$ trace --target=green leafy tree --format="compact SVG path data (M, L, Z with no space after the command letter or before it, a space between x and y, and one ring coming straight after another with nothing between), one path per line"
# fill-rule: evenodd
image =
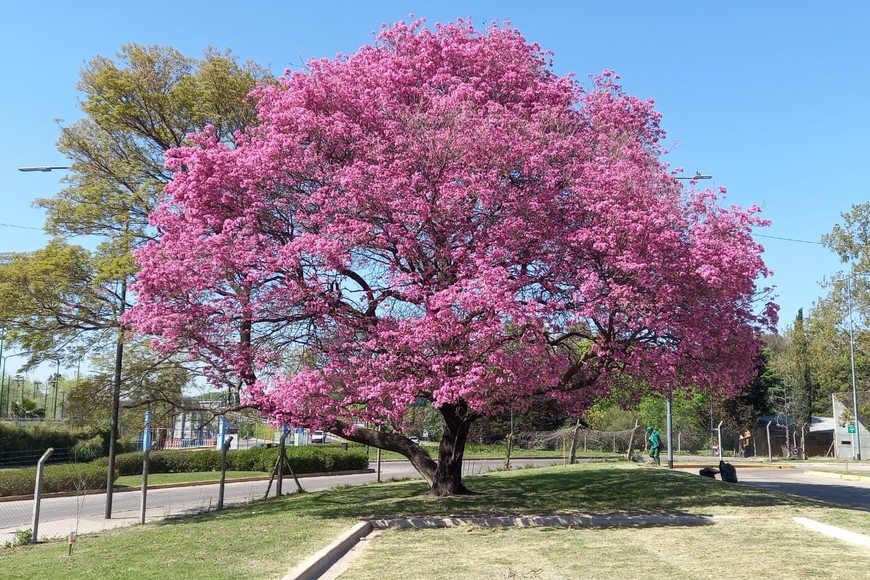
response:
M590 429L601 431L620 431L633 428L638 417L638 412L634 409L627 409L622 407L616 402L611 399L607 399L598 401L585 411L582 417L582 422L586 424Z
M775 405L779 414L790 417L794 422L795 433L800 433L802 448L804 438L811 421L816 390L812 362L810 357L809 338L804 323L803 310L800 309L791 327L786 330L782 350L776 360L776 370L782 378L783 387L781 391L773 390Z
M173 48L131 44L124 46L115 59L96 57L82 70L78 88L83 94L81 108L86 117L68 126L62 126L58 149L72 160L71 171L64 179L68 186L51 198L36 201L47 212L46 230L55 237L46 248L33 253L0 255L0 317L8 328L9 341L31 351L32 364L66 355L68 359L114 342L120 328L120 316L130 303L125 287L136 268L130 251L148 240L153 233L147 221L172 173L164 168L164 151L187 144L187 135L211 127L215 138L231 145L238 130L255 123L256 115L249 93L258 82L271 82L271 75L251 63L240 64L232 54L209 49L202 59L187 58ZM71 245L64 240L83 235L98 242L95 249Z
M122 372L124 379L120 396L122 422L126 427L128 434L137 433L142 429L144 422L144 411L149 407L153 412L152 426L156 428L168 428L172 426L174 416L181 410L190 406L183 397L183 391L195 377L195 373L171 357L159 356L148 347L144 340L130 340L126 344ZM109 424L111 420L112 394L114 371L114 361L112 355L95 355L92 359L91 372L69 389L67 421L75 425L92 425Z
M867 330L870 319L870 202L853 205L849 212L842 213L842 222L834 226L829 234L822 237L822 242L839 257L842 263L851 265L849 271L833 279L827 300L837 306L836 311L840 312L841 345L837 375L833 377L835 383L828 386L832 393L838 385L840 392L851 391L851 366L852 358L847 330L852 327L854 353L855 379L859 391L866 391L870 382L870 334ZM870 407L870 403L861 403L864 398L859 392L859 415L866 417L862 408Z
M164 168L164 153L169 148L190 145L187 135L209 131L215 140L232 146L238 130L256 124L255 108L248 94L259 81L271 81L270 75L252 64L240 64L230 52L206 51L203 59L191 59L171 48L130 44L123 47L114 59L96 56L81 72L80 81L82 119L62 128L57 148L72 161L65 188L54 197L36 201L47 213L46 231L63 239L84 235L97 240L96 250L64 246L60 241L50 250L64 259L45 261L45 254L7 258L19 268L15 272L0 272L0 290L11 291L24 280L34 279L32 269L41 265L40 279L52 279L51 264L58 266L56 288L38 288L17 301L0 295L0 317L10 329L14 342L32 345L31 364L85 349L92 353L109 348L114 351L111 386L112 426L109 454L109 472L113 469L123 378L124 329L121 320L131 301L126 288L136 271L131 252L153 236L147 215L155 208L172 174ZM64 313L75 310L75 318L67 316L44 328L27 322L35 320L34 310L47 319L45 312Z
M28 398L24 398L20 400L11 402L11 414L18 419L32 419L36 418L43 419L45 418L45 409L39 406L37 402Z
M106 342L114 337L118 327L119 303L118 284L101 274L101 262L99 254L78 246L70 245L60 238L55 238L44 248L30 253L9 253L0 255L0 311L6 320L8 340L31 354L28 368L41 361L60 358L71 359L81 351Z
M772 413L771 393L782 392L783 379L771 364L772 352L769 348L762 351L759 355L756 367L757 371L755 379L749 384L740 389L734 396L726 398L720 402L721 416L724 420L724 425L730 429L741 432L745 429L754 429L761 417Z

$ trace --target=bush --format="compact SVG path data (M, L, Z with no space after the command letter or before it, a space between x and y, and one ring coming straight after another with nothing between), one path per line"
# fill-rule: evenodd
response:
M228 453L228 469L239 471L256 471L271 472L277 462L278 452L278 448L275 447L271 448L259 447ZM288 456L290 451L288 447Z
M362 450L343 451L339 446L308 446L304 447L287 447L287 455L295 473L311 473L365 469L368 465L368 458ZM149 473L176 473L220 471L221 454L220 450L166 450L150 452ZM278 448L253 448L245 450L227 452L227 469L233 471L258 471L270 473L277 462ZM119 475L133 475L140 474L142 470L142 452L116 455L116 470ZM106 467L108 462L104 458L94 462Z
M51 446L55 451L49 462L57 462L74 459L74 449L80 442L86 442L87 454L93 454L99 447L100 452L90 458L106 455L108 448L108 429L104 426L95 428L71 430L63 427L54 427L43 424L22 426L0 423L0 465L32 464ZM97 439L101 442L97 446Z
M338 446L319 445L300 447L287 447L287 455L294 472L298 474L316 473L366 469L368 465L368 457L362 449L343 450ZM89 463L73 463L61 465L49 465L44 468L43 492L47 493L63 491L75 491L105 488L108 462L107 458L101 457ZM149 474L220 471L221 452L219 450L166 450L150 452ZM253 448L240 451L230 451L227 455L227 469L234 471L259 471L270 474L278 458L278 448ZM32 495L35 483L36 468L0 470L0 497L14 495ZM115 477L142 474L143 452L116 454L115 467Z
M104 489L106 485L106 467L93 463L86 464L80 463L59 465L49 465L44 468L42 493L65 492L73 492L87 490ZM37 468L0 470L0 496L27 495L32 495L34 491Z
M79 441L72 447L72 459L77 462L89 462L104 455L103 442L102 436L96 436L90 439Z
M122 476L137 475L142 473L143 452L133 452L129 453L117 454L115 458L115 472L117 476ZM94 465L98 465L105 470L108 465L108 458L102 457L91 462Z

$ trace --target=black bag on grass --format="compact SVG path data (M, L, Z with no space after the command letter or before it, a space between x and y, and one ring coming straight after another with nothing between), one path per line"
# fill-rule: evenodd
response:
M719 467L720 476L722 481L733 483L737 483L738 481L736 473L736 468L730 464L720 460Z

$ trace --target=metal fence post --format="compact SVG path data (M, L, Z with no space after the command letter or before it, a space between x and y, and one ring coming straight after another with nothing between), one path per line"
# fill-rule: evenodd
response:
M145 413L143 437L143 456L142 475L141 490L140 513L140 524L144 525L146 520L147 498L148 480L149 460L149 456L151 444L151 434L152 412L149 408Z
M41 495L43 478L44 462L50 457L54 450L53 448L48 448L39 460L37 464L37 469L34 493L34 502L33 507L31 544L36 544L38 540L38 529Z
M150 449L146 449L143 454L142 478L141 487L140 516L140 524L145 524L146 516L147 500L148 478Z

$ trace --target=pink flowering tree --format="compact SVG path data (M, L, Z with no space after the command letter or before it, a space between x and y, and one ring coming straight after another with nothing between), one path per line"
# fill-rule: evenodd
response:
M533 398L550 397L576 413L614 386L630 382L661 390L683 385L730 391L750 381L761 331L775 323L775 306L755 303L757 280L769 275L750 230L763 224L755 208L720 207L720 192L686 190L660 159L662 132L652 103L625 94L609 71L594 79L589 89L552 72L548 55L511 28L493 26L482 32L460 21L427 29L421 22L385 27L375 43L349 56L310 62L305 72L288 73L279 85L257 88L259 122L229 147L208 133L197 136L195 145L170 151L166 162L175 173L162 206L151 217L160 237L139 252L138 302L127 319L166 349L184 349L218 380L240 387L244 399L278 422L342 431L348 439L401 453L421 472L436 496L465 492L460 471L469 428L480 416L524 408ZM437 458L399 433L407 408L424 399L440 411L444 427ZM390 432L353 426L362 423L400 427Z

